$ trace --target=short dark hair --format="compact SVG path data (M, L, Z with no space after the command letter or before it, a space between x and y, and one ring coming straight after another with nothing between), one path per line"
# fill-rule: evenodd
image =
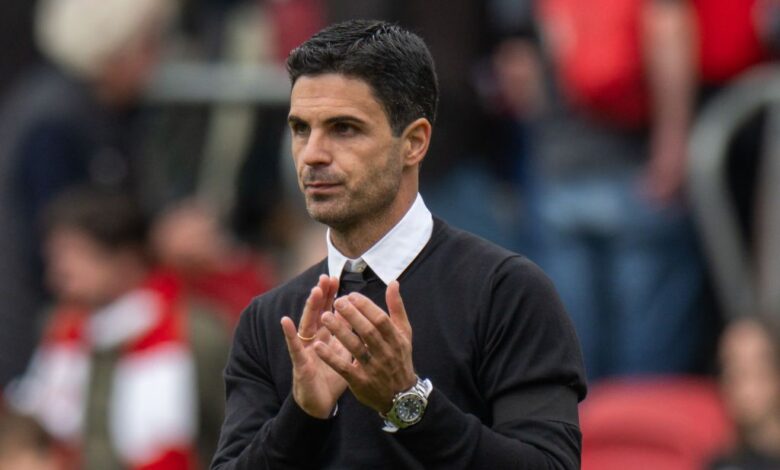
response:
M433 59L424 41L417 35L395 24L374 20L350 20L326 27L291 52L287 60L287 68L292 85L302 76L314 76L329 73L336 73L363 80L368 83L387 114L390 125L395 135L399 135L413 120L423 117L433 124L435 120L438 97L438 86Z
M44 232L48 234L57 229L72 228L81 231L107 249L137 248L145 252L149 227L149 220L134 200L126 194L94 187L87 186L69 189L57 197L45 208L43 222Z

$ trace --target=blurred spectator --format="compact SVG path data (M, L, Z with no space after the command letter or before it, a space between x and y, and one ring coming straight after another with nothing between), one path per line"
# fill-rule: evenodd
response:
M214 306L216 311L226 313L228 323L231 328L236 324L240 314L255 296L260 295L275 285L275 276L270 262L258 253L237 245L221 225L216 214L204 204L193 201L185 201L163 212L155 223L152 240L156 255L164 266L173 270L185 283L190 295Z
M66 470L66 464L62 453L58 450L57 445L52 436L43 429L37 421L30 417L13 412L0 406L0 470Z
M82 469L139 468L195 469L197 458L205 469L215 447L223 412L223 389L220 378L227 355L228 336L225 328L213 314L190 304L175 277L153 269L146 251L146 220L129 198L104 191L83 189L68 191L56 200L47 212L46 245L47 277L57 298L42 341L26 374L9 389L8 402L20 410L36 417L51 434L76 451Z
M780 468L780 336L776 325L770 320L759 318L735 320L725 331L720 342L721 385L724 401L737 429L737 446L729 454L718 459L710 468L717 470L774 470Z
M531 202L540 249L538 261L555 282L580 335L586 367L590 380L612 375L684 372L692 368L698 358L698 303L702 281L702 269L694 234L682 198L688 129L692 118L696 85L693 16L686 0L621 1L537 0L535 5L541 36L537 78L524 77L531 92L520 93L507 90L504 95L529 96L534 89L543 91L545 96L525 101L531 104L533 196ZM526 46L500 47L499 63L509 60L534 69ZM501 83L512 83L511 77L497 80ZM499 74L514 68L498 67Z
M36 333L36 314L43 298L37 222L41 208L66 187L85 182L128 189L134 171L132 156L139 139L134 132L135 114L134 105L157 59L162 31L173 10L172 0L40 0L35 19L36 42L48 61L25 76L6 98L0 110L0 265L0 373L0 387L22 370L31 350Z

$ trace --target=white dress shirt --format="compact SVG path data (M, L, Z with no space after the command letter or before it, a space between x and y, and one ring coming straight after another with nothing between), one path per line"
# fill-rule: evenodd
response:
M329 228L327 232L328 266L330 276L340 277L343 270L361 272L367 264L386 285L400 276L418 255L430 239L433 229L433 221L432 214L425 205L419 192L414 203L401 220L381 239L357 259L349 259L336 248L331 241Z

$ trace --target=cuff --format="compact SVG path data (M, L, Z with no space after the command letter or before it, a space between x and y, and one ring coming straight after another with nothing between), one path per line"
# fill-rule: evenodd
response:
M321 419L313 417L300 408L291 395L287 396L274 420L274 425L268 437L269 447L275 449L281 454L289 456L297 456L315 458L321 451L333 426L335 418L335 413L329 419Z

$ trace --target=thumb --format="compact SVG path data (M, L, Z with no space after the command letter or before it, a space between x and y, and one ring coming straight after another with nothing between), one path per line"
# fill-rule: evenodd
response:
M386 302L392 323L409 337L411 337L411 328L402 298L400 294L400 284L395 280L388 285L386 292Z

